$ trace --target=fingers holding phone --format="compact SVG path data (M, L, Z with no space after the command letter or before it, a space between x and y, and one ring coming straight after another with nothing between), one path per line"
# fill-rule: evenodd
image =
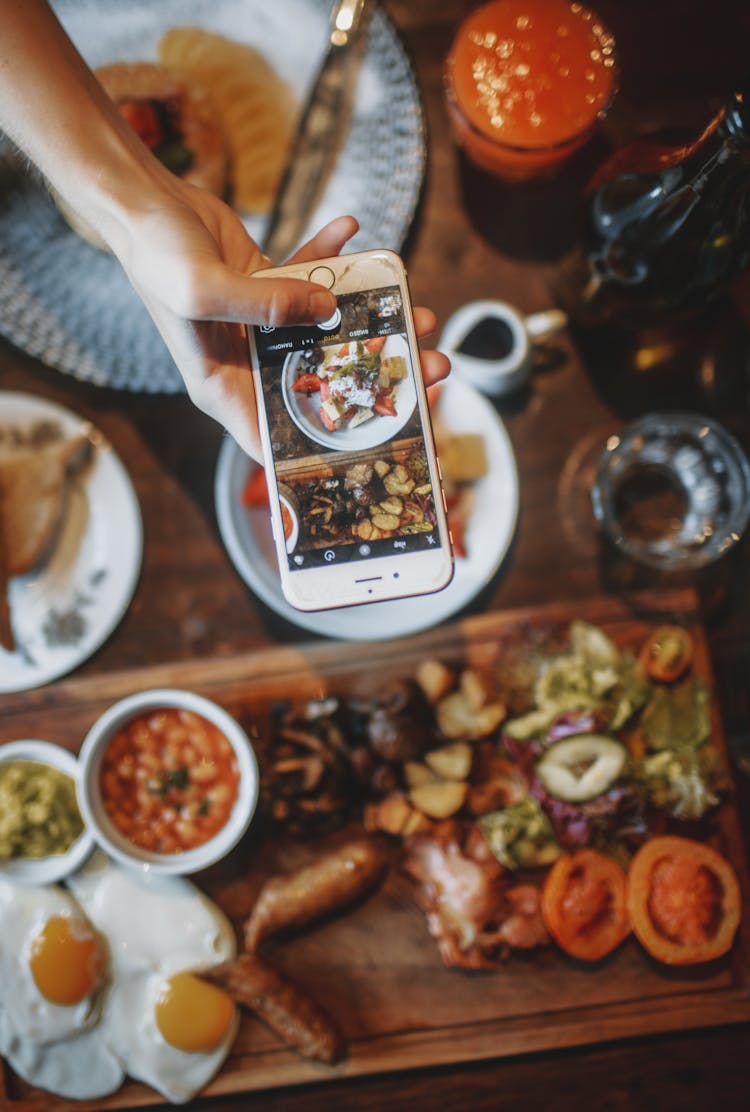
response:
M291 604L302 610L317 610L422 594L442 589L452 578L452 555L413 316L403 264L393 252L381 251L308 259L303 257L286 267L266 270L263 278L295 277L324 284L335 295L336 309L327 320L312 325L278 328L268 324L248 329L274 532L283 591ZM443 357L427 363L425 374L443 378ZM426 311L419 316L421 327L434 327L434 318Z

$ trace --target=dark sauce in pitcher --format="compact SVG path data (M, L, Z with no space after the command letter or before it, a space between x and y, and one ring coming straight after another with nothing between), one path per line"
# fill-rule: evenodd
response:
M513 334L509 326L506 322L495 317L487 317L480 321L470 329L456 349L459 353L476 358L494 361L502 360L510 354L514 345Z

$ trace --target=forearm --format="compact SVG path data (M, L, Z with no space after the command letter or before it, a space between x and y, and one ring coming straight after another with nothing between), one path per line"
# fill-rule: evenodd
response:
M0 127L33 162L59 194L110 240L115 234L125 212L135 204L144 204L167 183L160 167L121 118L47 4L42 0L0 0Z
M63 204L102 239L117 258L164 339L196 404L226 427L249 454L259 456L256 409L243 324L256 323L278 326L327 319L336 308L332 293L302 279L262 277L262 271L269 263L235 211L215 194L170 173L131 130L76 49L45 0L0 0L0 127L42 172ZM358 228L352 217L333 221L302 249L307 260L338 253Z

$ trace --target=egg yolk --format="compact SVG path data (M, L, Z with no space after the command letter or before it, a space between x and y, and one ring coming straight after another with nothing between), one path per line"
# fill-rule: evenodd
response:
M101 939L87 922L72 917L56 916L49 919L42 930L31 943L30 968L35 983L41 994L51 1003L64 1006L75 1005L91 994L99 985L103 977L105 966L105 955Z
M229 1030L234 1014L234 1003L224 991L187 971L175 975L167 981L158 998L155 1011L157 1026L166 1042L180 1050L188 1052L211 1051L219 1045Z

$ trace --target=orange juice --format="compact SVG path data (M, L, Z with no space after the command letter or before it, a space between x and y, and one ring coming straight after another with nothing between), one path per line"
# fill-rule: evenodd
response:
M548 172L585 142L611 102L615 91L615 64L614 39L597 16L583 5L565 0L493 0L473 11L459 28L447 60L445 77L448 106L455 135L470 158L483 168L509 178L522 179Z

